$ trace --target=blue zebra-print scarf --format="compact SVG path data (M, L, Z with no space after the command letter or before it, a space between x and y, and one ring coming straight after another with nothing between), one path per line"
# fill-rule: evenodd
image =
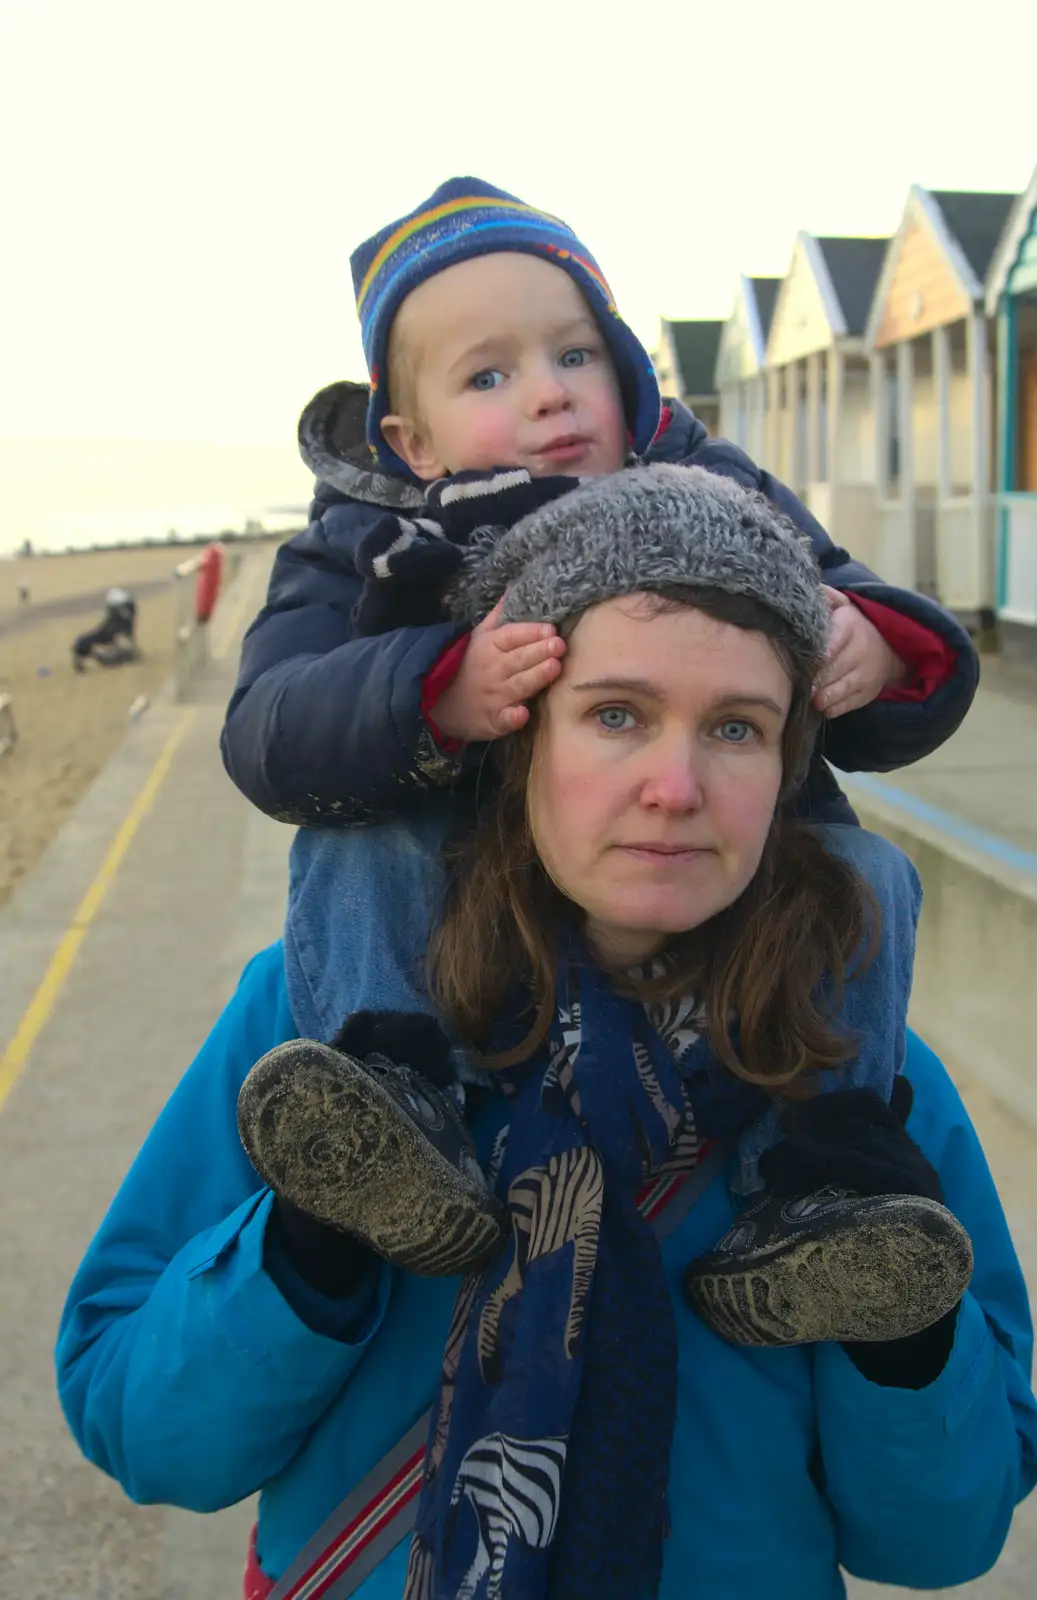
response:
M645 1600L657 1594L667 1518L666 1492L676 1403L677 1332L656 1235L636 1202L647 1177L667 1167L694 1166L699 1145L683 1079L694 1066L685 1055L680 1068L637 1003L620 997L592 962L563 962L556 1029L539 1062L504 1077L512 1101L510 1125L495 1151L496 1189L508 1208L513 1236L497 1261L464 1281L455 1306L411 1554L405 1600ZM711 1054L701 1041L690 1052L698 1065Z

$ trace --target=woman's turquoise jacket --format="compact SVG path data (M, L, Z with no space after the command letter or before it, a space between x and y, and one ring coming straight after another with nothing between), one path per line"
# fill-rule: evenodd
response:
M433 1402L456 1281L418 1279L385 1267L350 1304L312 1297L303 1322L263 1269L263 1237L272 1201L241 1149L234 1119L238 1088L254 1060L294 1034L279 943L257 956L145 1143L92 1243L70 1290L57 1347L58 1388L69 1423L86 1457L117 1479L131 1498L211 1512L261 1490L257 1549L264 1570L276 1578L348 1492ZM687 1309L678 1287L682 1267L726 1232L736 1205L721 1174L663 1245L679 1332L679 1398L670 1479L671 1532L666 1549L660 1600L836 1600L845 1593L839 1567L879 1582L928 1589L957 1585L987 1570L997 1558L1017 1504L1037 1474L1037 1410L1030 1386L1031 1326L1025 1287L985 1157L957 1093L936 1056L912 1036L905 1067L916 1092L909 1130L941 1174L948 1203L972 1233L977 1269L960 1312L954 1349L941 1375L921 1392L880 1387L863 1378L838 1344L759 1352L723 1344ZM401 1595L406 1543L365 1580L362 1600ZM492 1104L476 1132L488 1143L497 1127Z

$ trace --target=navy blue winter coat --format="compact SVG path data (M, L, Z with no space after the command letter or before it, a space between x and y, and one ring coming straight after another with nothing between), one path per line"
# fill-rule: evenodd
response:
M245 636L236 685L220 740L228 775L251 802L275 818L296 824L347 825L401 815L431 789L454 782L479 763L480 749L473 747L458 759L442 756L422 713L423 680L459 630L452 622L355 638L350 618L363 586L354 562L357 543L387 509L412 511L422 503L420 487L372 469L361 429L365 391L354 385L334 385L336 403L316 413L309 407L300 430L304 457L319 475L307 530L280 547L265 605ZM931 753L956 730L972 702L979 674L976 654L966 630L936 602L914 591L890 587L836 544L794 494L728 441L711 439L702 423L678 402L668 402L673 418L646 458L702 467L761 492L810 537L827 585L877 601L917 621L950 644L957 659L951 676L923 701L878 701L824 725L796 810L823 822L856 821L824 758L844 770L888 771Z

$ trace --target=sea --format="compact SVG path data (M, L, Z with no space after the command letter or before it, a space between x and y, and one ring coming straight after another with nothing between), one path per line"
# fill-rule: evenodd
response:
M0 440L0 557L14 555L29 542L35 551L59 551L247 530L279 533L303 523L314 480L301 461L294 440L279 444L244 444L186 441L5 437Z

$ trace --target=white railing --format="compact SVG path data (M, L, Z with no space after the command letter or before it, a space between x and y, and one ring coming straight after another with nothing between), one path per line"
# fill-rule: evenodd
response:
M875 511L877 528L875 569L887 583L904 588L914 588L916 565L913 530L907 509L901 500L876 500Z
M900 499L874 500L875 533L872 543L874 555L870 563L885 581L898 587L914 589L928 595L937 595L940 578L938 563L937 508L931 492L922 491L911 502Z
M835 543L847 549L853 557L876 571L883 572L874 486L867 484L838 484L833 486L823 480L808 484L804 498L808 507L821 523Z
M174 641L174 687L176 700L182 700L195 674L208 658L208 638L206 625L198 622L195 613L196 577L202 558L198 555L186 559L175 568Z
M1000 494L998 501L999 591L998 615L1007 621L1037 626L1037 493Z
M994 531L993 502L986 496L961 495L938 501L936 515L936 565L937 595L941 602L953 610L965 613L987 612L994 602Z
M921 492L916 499L914 509L914 555L915 567L913 588L924 594L934 597L938 591L937 548L937 510L933 492Z

